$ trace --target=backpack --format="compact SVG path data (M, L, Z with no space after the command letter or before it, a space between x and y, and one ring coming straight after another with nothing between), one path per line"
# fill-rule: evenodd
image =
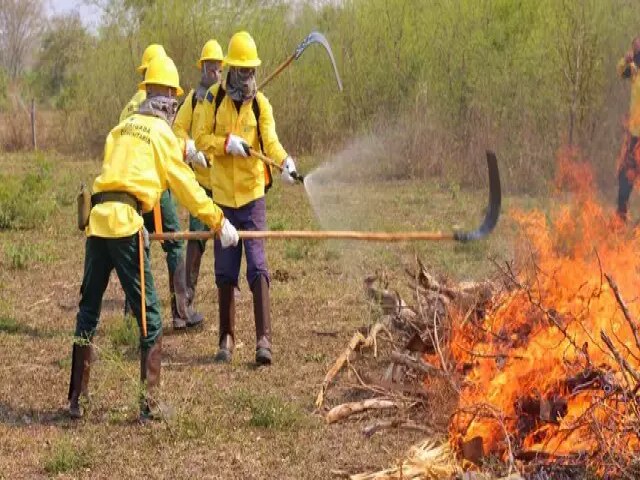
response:
M215 132L217 117L217 111L226 94L225 90L220 85L216 93L215 99L211 91L207 92L206 100L214 103L214 116L213 131ZM260 118L260 108L257 99L257 94L252 101L252 110L256 119L257 125L257 134L261 153L263 153L263 142L261 134L259 122ZM270 165L265 164L265 193L267 193L272 185L272 173ZM192 97L192 109L195 109L196 102L194 93Z

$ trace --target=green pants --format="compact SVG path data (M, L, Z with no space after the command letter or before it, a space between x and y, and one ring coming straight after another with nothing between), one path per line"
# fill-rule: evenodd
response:
M160 200L160 204L162 216L162 228L164 232L176 232L181 230L176 205L168 189L162 193ZM162 247L166 254L167 267L170 275L174 273L178 264L182 259L184 242L182 240L162 241ZM145 227L150 233L155 232L155 227L153 211L143 214L144 223Z
M98 237L87 237L86 244L84 274L81 289L81 298L77 315L75 335L82 338L91 339L96 331L100 315L103 295L108 284L111 271L115 269L129 304L141 329L141 288L139 266L139 248L138 233L128 237L113 239ZM145 348L151 347L162 333L162 321L160 303L157 297L147 251L144 256L147 335L143 337L141 332L141 345Z
M193 232L208 232L210 229L206 224L196 217L189 215L189 230ZM204 253L206 245L206 240L190 240L190 242L197 243L200 248L200 252ZM204 187L203 187L207 195L212 199L212 191Z

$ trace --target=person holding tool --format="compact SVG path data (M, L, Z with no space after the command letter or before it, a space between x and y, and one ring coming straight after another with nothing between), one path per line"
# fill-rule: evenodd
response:
M185 260L183 253L184 242L180 240L162 241L162 247L166 255L171 303L172 323L174 329L183 329L200 325L204 317L189 305L187 287ZM181 230L176 205L169 191L165 190L161 195L158 204L154 206L153 211L148 212L143 215L146 229L151 232L159 231L176 232ZM144 51L141 63L137 70L144 78L148 65L154 58L167 56L163 46L156 44L151 44ZM138 107L146 98L146 90L137 91L120 115L120 123L137 111ZM185 159L189 163L204 161L204 157L195 148L193 141L186 139L180 141L186 153ZM127 304L125 304L125 313L128 309Z
M222 208L226 218L241 230L253 231L266 229L266 213L265 194L271 183L271 170L269 165L251 154L252 150L264 153L282 168L282 181L292 184L297 176L295 164L278 140L271 104L256 86L256 69L261 63L254 40L248 32L242 31L232 35L224 62L229 68L224 87L218 83L209 89L203 102L195 106L193 136L198 150L203 151L212 165L211 184L216 203ZM244 239L238 246L224 250L218 240L214 241L215 273L219 304L219 349L215 358L219 362L231 362L234 346L235 304L234 291L238 284L243 247L247 262L247 280L252 292L256 333L256 364L267 365L272 363L269 291L269 276L263 239Z
M177 114L173 126L173 130L177 137L189 142L192 135L194 112L196 105L203 101L209 88L220 81L224 56L221 46L215 39L211 39L203 46L200 58L196 64L201 73L201 77L199 85L188 93ZM195 297L196 287L199 275L201 261L206 245L206 240L188 240L186 251L186 281L188 308L192 310ZM212 197L210 174L212 173L209 165L203 153L199 152L190 162L198 182L204 189L208 196ZM208 231L208 227L195 216L189 215L189 231Z
M166 189L170 188L179 201L218 235L220 248L238 245L238 233L232 224L198 184L192 171L184 161L186 154L171 128L177 107L176 95L182 94L177 70L170 57L160 56L150 61L144 79L140 86L146 93L146 97L139 106L138 111L117 125L106 138L102 171L93 184L93 195L78 198L90 199L90 203L79 202L79 226L84 229L87 236L83 279L72 354L71 374L68 398L70 416L77 419L83 415L79 401L81 394L86 395L92 356L92 341L99 319L103 294L108 284L111 271L115 269L140 328L141 360L141 381L146 389L140 401L140 419L157 419L159 405L156 396L160 378L162 342L162 324L160 306L156 293L145 242L146 233L141 213L150 211Z

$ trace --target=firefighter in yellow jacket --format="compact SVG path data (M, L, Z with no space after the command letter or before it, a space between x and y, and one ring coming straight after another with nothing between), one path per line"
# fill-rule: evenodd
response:
M294 184L295 164L278 140L271 106L268 100L256 87L256 68L261 64L254 41L246 31L237 33L231 38L224 64L229 67L224 88L218 84L209 89L204 102L196 106L193 133L197 148L205 154L211 163L211 185L215 201L222 209L226 218L237 228L243 230L266 230L265 192L271 181L270 170L258 159L250 156L249 148L261 151L283 166L283 181ZM236 247L222 251L220 242L216 240L214 246L216 284L218 288L220 328L219 347L215 360L229 363L233 351L235 315L234 287L237 287L243 247L247 263L247 280L253 295L256 336L256 363L267 366L272 361L269 295L269 277L263 240L244 240Z
M619 62L617 66L617 71L621 78L630 79L631 83L631 94L630 107L627 122L627 131L625 135L625 144L619 167L618 176L619 186L617 212L620 220L627 221L628 205L634 182L640 172L640 154L638 141L640 134L640 37L636 37L632 42L631 48Z
M187 142L192 136L194 112L196 106L203 101L209 88L220 81L224 56L221 46L214 38L204 44L199 60L196 65L201 72L201 77L199 85L188 93L177 114L173 126L174 134ZM187 294L189 305L193 309L193 305L202 257L206 246L206 240L188 240L186 251L186 272ZM203 153L199 152L190 163L198 182L204 189L211 198L212 196L210 174L210 165ZM207 231L208 227L195 216L189 215L189 231Z
M149 212L158 201L163 191L170 188L180 202L218 234L224 247L238 244L238 232L197 183L193 173L183 160L184 154L179 141L170 128L177 107L176 94L181 94L178 73L172 60L167 57L158 57L150 62L145 79L140 85L146 92L146 99L139 105L138 112L128 117L111 131L106 140L102 171L93 184L90 212L86 227L86 250L79 311L77 315L69 392L69 414L75 418L82 416L79 400L81 394L86 394L92 353L91 342L98 324L103 294L108 284L111 272L114 268L140 326L142 312L141 299L142 293L139 257L143 248L143 253L147 335L140 334L141 350L141 380L147 391L141 399L141 418L153 418L155 403L154 396L160 381L162 333L162 322L160 308L149 263L149 256L143 241L144 222L140 212Z
M168 271L171 302L171 309L173 329L182 329L199 325L203 319L202 315L191 308L189 304L186 277L186 270L183 252L183 241L178 240L162 241L162 247L165 252ZM175 203L169 191L164 191L161 196L159 202L161 226L163 231L168 232L181 231L179 219ZM163 47L157 44L151 44L144 51L141 63L136 70L144 76L150 61L159 56L165 57L166 53ZM138 107L146 97L146 90L138 90L121 113L120 122L137 111ZM193 162L198 156L204 160L204 157L196 151L193 141L180 139L186 154L186 161ZM156 228L153 212L149 212L143 215L146 229L154 232Z

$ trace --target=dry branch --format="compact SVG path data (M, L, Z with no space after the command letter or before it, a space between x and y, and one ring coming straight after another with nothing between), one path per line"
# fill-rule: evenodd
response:
M624 359L620 353L614 345L612 341L604 331L601 331L600 336L603 341L609 349L614 356L617 362L619 363L623 370L627 371L633 378L635 380L636 384L640 384L640 374L632 368L630 364Z
M327 413L326 418L327 423L333 423L349 416L353 414L372 409L380 409L397 408L401 405L394 401L383 399L375 398L357 402L351 402L339 405L333 408Z
M356 332L352 337L347 347L343 352L336 360L334 364L325 376L319 393L315 403L316 408L321 408L324 402L325 395L329 386L337 374L348 361L355 351L361 345L367 347L374 346L374 356L377 352L377 343L376 336L385 326L378 321L371 329L368 336L364 337L361 332Z
M636 323L632 317L625 302L620 293L619 288L614 280L611 275L605 274L606 279L613 291L616 299L621 308L623 314L633 333L636 345L640 350L640 335Z
M421 372L427 375L434 376L442 377L446 376L446 372L430 365L420 359L415 359L409 355L398 352L391 352L391 359L394 363L401 364L413 369Z
M396 428L418 431L425 433L431 434L433 433L433 429L427 426L418 424L414 422L401 419L394 419L392 420L379 420L367 426L363 429L363 434L368 437L372 436L376 432L383 429Z

